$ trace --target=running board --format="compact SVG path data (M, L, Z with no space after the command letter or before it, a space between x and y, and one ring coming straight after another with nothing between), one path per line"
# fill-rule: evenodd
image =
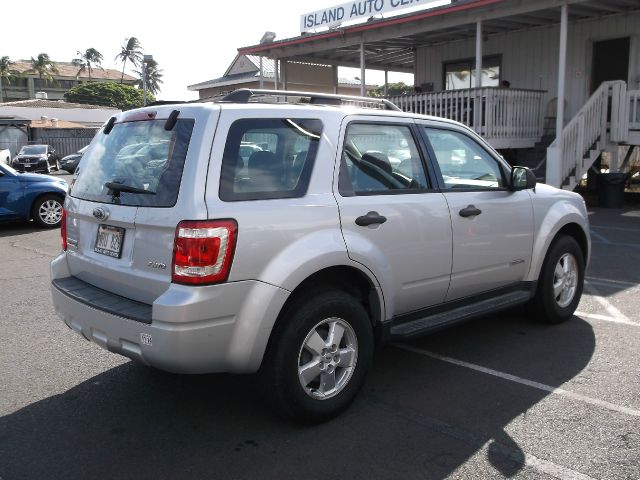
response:
M417 336L455 324L469 320L473 318L507 309L515 306L524 304L532 298L532 290L517 290L483 299L446 310L442 311L443 305L435 308L439 311L432 313L425 312L425 316L394 325L390 329L390 335L392 340Z

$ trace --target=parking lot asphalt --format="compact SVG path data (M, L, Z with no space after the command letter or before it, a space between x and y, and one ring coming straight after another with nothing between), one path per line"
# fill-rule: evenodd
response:
M558 326L540 325L528 319L523 308L474 321L414 341L385 347L376 354L374 367L360 396L348 411L329 423L312 427L295 426L271 414L254 392L252 376L210 375L178 376L137 365L81 339L56 318L50 299L48 264L60 249L59 231L36 230L31 224L0 225L0 293L0 479L31 479L324 479L499 479L640 479L640 312L640 209L607 210L591 209L593 252L584 295L575 318Z

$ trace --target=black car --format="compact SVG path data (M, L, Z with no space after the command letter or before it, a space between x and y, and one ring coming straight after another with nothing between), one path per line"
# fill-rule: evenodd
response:
M22 147L13 161L13 168L21 172L35 172L40 171L49 173L53 170L60 170L60 158L53 147L49 145L39 144L41 145L27 145Z
M70 173L74 173L82 157L88 146L86 146L81 149L76 152L76 153L68 155L62 158L60 165L62 169Z

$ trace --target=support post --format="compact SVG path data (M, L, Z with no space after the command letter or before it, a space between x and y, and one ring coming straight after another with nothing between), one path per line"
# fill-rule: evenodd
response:
M259 64L260 71L259 74L260 74L259 83L259 88L262 89L264 88L264 74L263 61L263 57L261 54Z
M473 126L475 131L480 134L481 133L482 115L482 98L480 89L482 85L482 21L477 21L476 26L476 32L475 73L476 71L475 82L472 88L475 88L474 97L474 110Z
M388 93L388 70L385 69L384 72L384 97L387 97Z
M365 64L365 59L364 40L361 40L360 47L360 61L361 77L361 81L360 94L364 97L366 93L365 72L366 71Z
M334 94L338 94L339 81L338 76L338 67L335 65L332 66L333 87L333 92Z
M568 5L564 4L561 8L561 16L559 50L558 77L558 86L556 120L556 136L555 147L547 149L546 176L546 183L556 187L561 187L563 180L563 167L562 163L563 159L563 149L562 132L564 128L564 113L565 89L567 39L568 27Z
M483 66L482 57L482 21L478 21L476 24L476 42L475 65L476 75L474 88L481 88L482 84L482 70Z
M282 59L281 64L281 70L282 68L281 74L281 78L282 78L281 82L283 89L283 90L287 90L287 61Z
M568 27L568 5L564 4L561 8L560 40L559 51L558 76L558 84L556 124L556 138L560 139L564 126L564 114L565 92L566 62Z
M276 57L276 59L274 59L274 89L278 91L279 81L279 61Z

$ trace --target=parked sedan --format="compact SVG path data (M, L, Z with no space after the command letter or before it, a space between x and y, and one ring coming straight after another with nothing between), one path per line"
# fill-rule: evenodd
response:
M19 171L42 171L50 174L52 170L60 170L60 157L52 146L43 144L41 145L27 145L22 147L13 161L13 168Z
M88 145L79 150L75 153L63 157L60 163L61 168L69 173L74 173L84 153L87 149Z
M33 219L40 227L53 228L61 226L63 205L68 188L67 183L63 180L52 176L29 173L20 173L9 166L0 164L0 221L19 220L26 220Z

